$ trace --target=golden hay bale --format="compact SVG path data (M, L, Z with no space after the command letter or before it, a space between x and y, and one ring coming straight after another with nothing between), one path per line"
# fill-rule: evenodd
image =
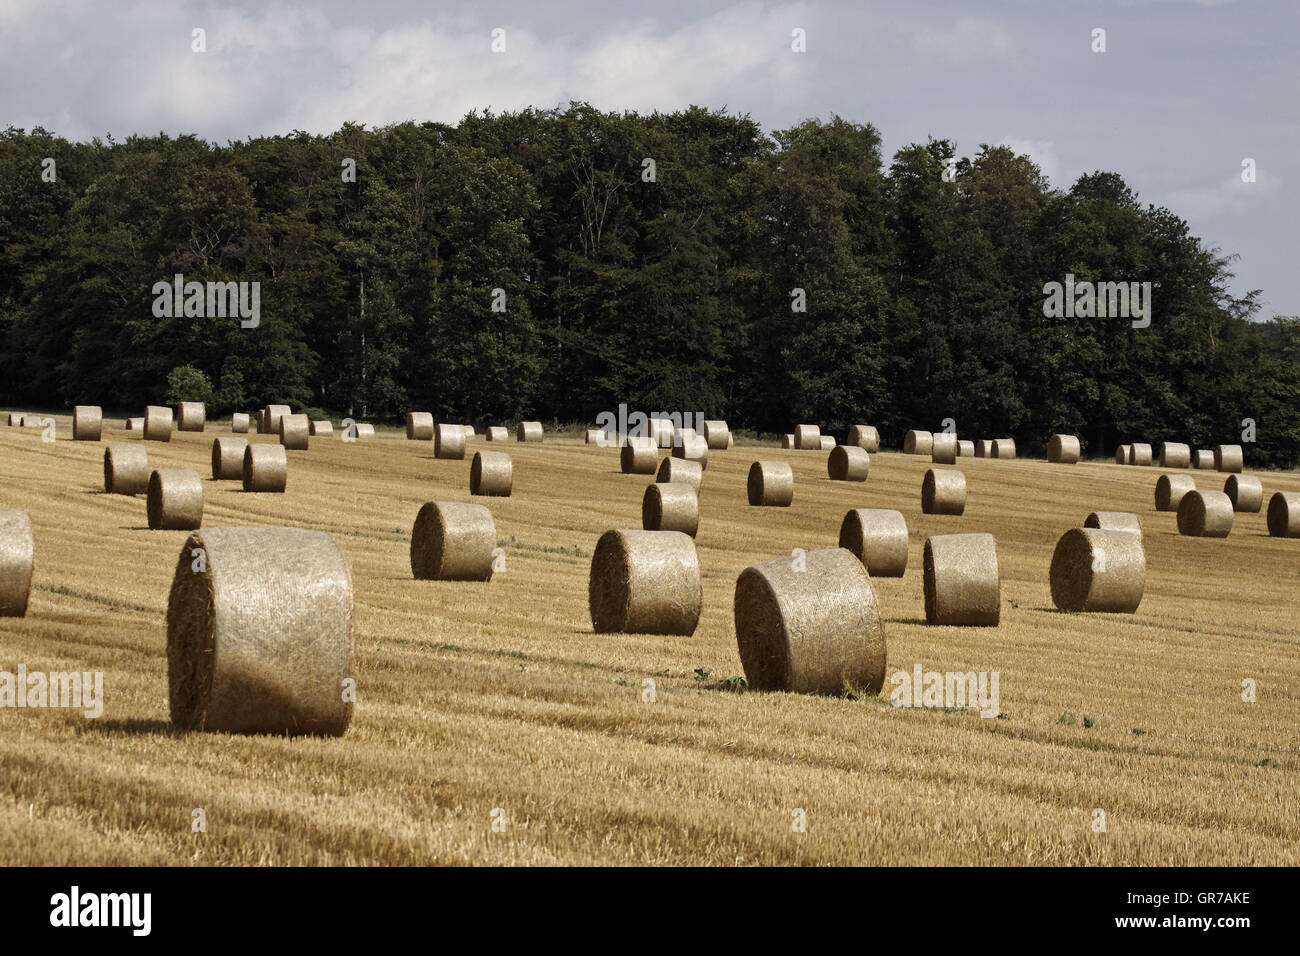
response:
M700 462L672 457L665 457L660 464L656 477L656 483L683 483L688 484L698 491L702 483L702 475L703 469Z
M1186 444L1173 442L1162 442L1159 447L1159 454L1158 458L1160 467L1167 468L1190 468L1192 464L1192 455L1190 447Z
M1057 543L1051 563L1049 574L1052 597L1057 609L1072 612L1134 613L1142 601L1145 583L1145 556L1141 537L1130 532L1077 528L1066 532Z
M629 436L620 450L620 461L622 474L654 474L659 460L657 442L653 436Z
M371 439L375 438L375 434L374 425L367 423L354 424L354 439L359 440Z
M1145 443L1132 443L1128 464L1138 466L1151 466L1153 463L1153 458L1152 445Z
M1213 450L1200 449L1195 452L1193 462L1195 469L1213 470L1215 467L1215 459Z
M410 548L410 557L413 576L418 580L489 581L493 573L493 552L497 544L495 525L490 511L484 505L456 502L429 502L422 506L413 527Z
M908 561L909 534L905 519L900 511L885 509L853 509L846 513L840 528L838 545L854 554L863 564L870 576L903 577Z
M287 414L280 417L279 422L279 443L288 450L308 450L309 446L310 422L307 414Z
M592 445L592 444L601 445L606 441L606 434L604 430L600 429L587 429L585 432L585 444Z
M478 436L473 425L462 425L462 430L466 440L467 441Z
M245 447L242 470L242 483L244 492L271 493L283 493L287 485L287 458L285 449L282 445L267 443L253 443Z
M734 599L734 616L738 647L747 682L752 689L796 693L839 694L849 689L875 695L884 684L887 648L883 622L870 578L862 563L843 548L807 551L799 560L783 557L752 565L738 576Z
M1177 519L1179 533L1186 536L1224 538L1230 534L1234 518L1232 503L1225 492L1193 490L1184 495L1178 508Z
M134 495L143 493L147 490L150 472L148 467L147 454L143 446L136 444L115 444L107 447L104 456L104 476L105 492L112 494Z
M850 428L846 444L860 447L869 453L875 453L879 451L880 442L879 433L876 427L865 425L855 425Z
M291 414L291 406L278 404L268 404L263 408L262 420L259 426L259 431L269 434L279 434L280 419L285 415Z
M324 436L332 436L333 433L332 422L327 420L320 420L316 421L311 421L309 425L309 433L311 437Z
M857 445L838 445L831 450L827 460L828 475L831 480L860 482L867 480L870 464L870 455L865 449Z
M1161 475L1157 481L1154 494L1156 510L1164 512L1177 511L1183 497L1189 492L1195 490L1194 479L1190 476L1177 474L1173 475Z
M245 413L232 413L231 426L232 433L241 434L245 434L249 432L251 422L249 414Z
M492 426L485 429L485 439L490 442L497 441L507 441L509 434L508 429L503 426Z
M432 414L427 412L407 412L405 420L406 439L411 440L432 441L434 437L434 423Z
M657 448L672 448L674 441L674 425L670 419L660 418L649 418L645 424L646 435L654 440Z
M837 446L835 439L831 436L820 436L819 450L827 451Z
M696 429L689 427L683 427L679 428L675 428L674 439L674 446L683 444L686 440L697 437Z
M22 418L22 413L10 412L7 417L7 424L11 427L19 426Z
M589 610L595 633L634 633L680 635L693 635L700 616L703 598L701 574L694 543L690 536L678 531L610 530L601 535L592 558L589 581Z
M43 427L41 416L34 414L25 414L20 421L20 427L35 428Z
M923 479L922 492L922 509L925 514L960 515L964 512L966 501L966 484L964 473L956 470L931 468L927 470Z
M1267 524L1270 535L1275 537L1300 538L1300 492L1275 492L1270 498L1267 514Z
M704 437L709 449L716 450L724 450L730 447L730 432L728 424L721 420L705 420L703 424Z
M672 457L685 460L698 462L702 470L707 469L708 463L709 447L707 442L704 438L697 436L685 438L683 443L674 445L672 451Z
M976 453L976 449L975 442L971 440L958 440L958 457L975 457Z
M176 406L176 418L178 430L186 432L204 432L206 421L206 411L205 404L201 402L179 402Z
M1138 516L1132 513L1101 511L1095 511L1088 515L1084 523L1084 528L1112 531L1121 531L1142 536L1142 531Z
M1256 477L1237 474L1230 474L1225 484L1224 491L1228 496L1235 512L1244 513L1257 513L1262 509L1264 494L1260 479Z
M747 479L747 489L748 501L751 506L788 506L793 502L794 482L792 467L787 462L767 461L756 461L751 464Z
M643 529L649 531L679 531L694 538L698 530L699 518L698 500L694 486L683 483L655 483L648 486L643 496L642 513Z
M293 528L213 528L191 534L180 552L169 596L167 619L167 652L171 721L182 730L240 733L343 735L354 710L348 684L351 679L353 597L350 569L332 537L325 532Z
M940 432L932 434L931 449L932 463L941 464L955 464L958 456L958 439L955 433Z
M998 459L1016 459L1016 448L1014 438L993 439L991 457Z
M927 624L935 625L996 626L1000 618L1000 581L995 538L987 533L930 536L925 543L923 557L924 598Z
M465 436L462 427L458 424L439 423L434 430L435 458L450 460L464 460L466 449ZM520 438L520 441L533 440Z
M198 472L188 469L159 469L153 471L149 480L147 494L147 507L148 527L152 530L192 530L201 527L203 507L203 488Z
M801 424L796 427L794 434L794 448L804 450L821 450L821 440L820 427L816 425Z
M508 453L491 451L480 451L475 453L471 466L470 481L470 495L483 496L510 497L512 489L512 461Z
M517 425L517 442L543 442L543 427L541 423L536 421L524 422L520 421Z
M100 441L102 436L102 409L98 406L88 406L80 405L74 407L73 416L73 441Z
M1237 473L1242 472L1244 465L1243 451L1241 445L1219 445L1214 452L1215 469L1220 472Z
M795 435L791 433L792 434L783 434L781 441L781 449L786 450L795 449Z
M1117 447L1115 454L1115 464L1126 465L1132 464L1132 444L1122 444Z
M171 408L159 406L147 406L143 423L143 440L150 441L169 442L172 434L173 414Z
M929 431L911 429L904 434L903 449L904 454L931 455L933 447L933 434Z
M975 457L980 458L990 458L994 457L993 452L993 444L992 440L978 440L975 444Z
M1047 447L1047 460L1052 463L1060 463L1073 464L1078 462L1081 456L1081 443L1077 436L1061 434L1053 434L1049 440Z
M214 439L211 452L212 476L213 480L242 480L243 460L248 443L247 438L224 436Z
M29 600L34 563L34 542L29 513L19 509L0 508L0 617L25 617Z

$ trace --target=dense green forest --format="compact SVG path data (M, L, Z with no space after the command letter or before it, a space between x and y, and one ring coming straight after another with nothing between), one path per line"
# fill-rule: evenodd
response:
M751 118L696 108L669 114L610 114L577 102L564 109L470 114L457 124L348 125L327 137L298 133L216 146L187 135L71 143L41 129L0 133L0 401L14 407L93 403L120 410L182 398L210 401L217 413L277 402L382 420L415 408L474 423L524 417L584 422L625 402L634 410L696 412L771 434L808 420L833 433L859 422L877 424L888 443L910 427L938 429L950 417L963 437L1014 436L1031 450L1054 432L1079 433L1089 453L1108 454L1119 441L1240 442L1245 418L1256 422L1248 463L1290 467L1300 460L1300 320L1257 321L1255 295L1230 295L1231 258L1201 243L1175 211L1142 204L1116 172L1086 174L1066 191L1052 187L1029 158L987 145L966 159L945 139L900 148L886 167L877 130L835 118L767 134ZM1044 283L1077 280L1151 283L1153 308L1145 329L1123 318L1045 318ZM260 324L249 329L236 318L155 316L153 285L179 274L187 281L260 282Z

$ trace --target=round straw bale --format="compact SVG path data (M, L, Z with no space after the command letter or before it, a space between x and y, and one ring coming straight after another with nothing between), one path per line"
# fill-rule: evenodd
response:
M735 630L745 678L752 689L796 693L838 694L850 689L876 694L884 683L887 648L883 622L870 578L862 563L844 548L806 551L800 565L787 556L755 564L744 570L737 579L734 601Z
M176 406L176 420L178 430L186 432L204 432L206 421L206 411L205 404L201 402L179 402Z
M978 440L975 444L975 457L980 458L993 458L993 444L992 440Z
M933 434L928 431L912 429L905 433L903 444L903 452L906 454L931 455L933 448Z
M470 425L462 425L462 431L466 440L467 441L476 437L476 432L474 426Z
M748 473L747 484L748 503L752 506L788 506L793 502L794 482L792 467L787 462L767 461L757 461L752 463Z
M691 537L679 531L609 530L598 539L592 560L589 581L589 609L594 631L598 633L632 633L690 635L694 633L701 613L703 596L701 574L694 543Z
M680 445L685 443L689 439L697 437L696 429L689 427L675 428L674 441L674 445Z
M242 480L243 461L248 442L246 438L229 436L214 438L211 453L212 475L213 480Z
M972 440L958 440L958 457L974 457L976 452L975 442Z
M332 422L328 420L319 420L317 421L311 421L309 427L309 433L311 437L322 436L332 436L333 432L332 426Z
M1047 447L1047 457L1049 462L1072 464L1077 463L1081 455L1081 444L1077 436L1061 434L1053 434L1049 440Z
M846 444L860 447L869 453L878 452L880 443L879 433L876 427L865 425L855 425L850 428Z
M291 406L278 404L269 404L264 407L262 421L258 429L263 433L279 435L280 419L285 415L291 414Z
M354 425L354 436L356 440L371 439L375 438L375 434L374 425L367 423L359 423Z
M279 443L288 450L307 450L309 446L310 422L307 414L287 414L280 417L279 422Z
M34 562L34 540L29 516L26 511L0 507L0 617L25 617L29 599Z
M143 440L150 441L169 442L172 433L173 414L171 408L160 406L148 406L144 417L143 428Z
M925 543L923 557L924 596L927 624L938 625L997 626L1000 618L1000 582L995 538L987 533L930 536Z
M966 484L964 473L956 470L931 468L927 470L923 479L922 494L922 509L924 514L962 515L966 502Z
M264 492L277 493L284 492L287 485L287 459L285 449L282 445L267 443L251 443L245 447L242 470L242 485L245 492Z
M480 451L475 453L471 466L470 481L470 495L486 496L509 497L512 489L512 460L506 452Z
M932 463L941 464L955 464L958 453L958 439L955 433L940 432L932 435L931 453Z
M783 434L781 441L781 448L785 450L794 449L795 447L795 435L791 433L789 434Z
M1228 496L1235 512L1246 513L1257 513L1261 510L1263 503L1263 489L1259 477L1236 474L1230 474L1225 484L1224 491Z
M232 413L231 426L232 433L241 434L245 434L249 432L250 426L250 416L246 413Z
M144 424L144 418L140 417L126 419L126 431L131 432L143 432Z
M517 442L543 442L543 427L541 423L536 421L526 422L520 421L517 426Z
M15 412L9 412L7 418L7 424L11 427L18 426L21 420L22 414Z
M703 437L693 436L685 439L682 444L674 445L671 457L698 462L702 469L707 469L709 448L707 441Z
M20 423L21 427L36 428L42 427L42 420L40 416L35 414L25 414L22 418Z
M700 462L680 458L666 457L660 463L656 477L656 483L683 483L688 484L698 491L702 483L702 467Z
M587 429L585 433L585 444L592 445L592 444L601 445L605 442L605 431L600 429Z
M1153 455L1152 446L1147 443L1133 443L1131 447L1131 453L1129 457L1129 464L1137 466L1149 466L1153 464Z
M649 531L679 531L694 538L698 529L699 517L698 500L695 489L691 484L683 483L655 483L648 486L643 496L642 513L643 529Z
M840 528L838 543L840 548L848 549L862 562L871 576L902 577L908 563L909 535L905 519L900 511L885 509L853 509L846 513Z
M1177 511L1183 497L1189 492L1195 490L1194 479L1190 476L1178 474L1166 475L1159 476L1155 488L1155 507L1158 512Z
M429 502L422 506L413 527L410 549L411 568L414 578L424 580L489 581L493 573L493 552L498 543L492 514L484 505L453 502Z
M487 441L507 441L509 433L507 428L503 426L490 426L485 431L485 437Z
M427 412L407 412L405 420L406 439L411 440L432 441L434 437L434 423L432 414Z
M1159 466L1165 468L1190 468L1192 464L1192 456L1190 446L1184 443L1168 442L1162 442L1159 447Z
M1130 532L1077 528L1066 531L1056 546L1050 566L1049 578L1053 601L1062 611L1134 613L1142 600L1145 582L1145 556L1141 537Z
M794 448L805 450L819 450L821 446L821 440L820 427L816 425L799 424L794 433Z
M151 530L192 530L201 527L203 506L203 488L198 472L188 469L159 469L153 471L149 480L147 494L147 509L148 525Z
M998 459L1016 459L1016 448L1014 439L1010 438L1003 438L1001 439L994 439L992 443L992 453L991 457Z
M1132 464L1132 444L1121 444L1116 448L1115 457L1115 463L1123 465Z
M1270 498L1267 514L1267 524L1270 535L1275 537L1300 538L1300 492L1275 492Z
M435 454L436 459L463 460L465 456L465 436L461 425L455 424L439 423L434 430ZM520 441L526 440L521 437Z
M1195 453L1193 461L1194 467L1198 469L1214 470L1215 466L1214 452L1212 450L1198 449Z
M1186 536L1224 538L1230 534L1234 518L1232 503L1227 494L1219 491L1191 490L1184 495L1178 509L1177 521L1179 533Z
M1220 472L1237 473L1242 472L1244 466L1243 451L1241 445L1219 445L1214 452L1215 469Z
M659 460L658 453L658 444L653 436L629 436L621 448L620 459L622 474L654 474Z
M863 447L856 445L839 445L831 450L827 460L828 475L831 480L846 481L865 481L868 477L870 462L870 455Z
M106 447L104 457L104 480L106 493L115 494L134 495L143 493L147 490L149 479L149 471L146 452L142 445L134 444L115 444Z
M345 559L329 533L305 529L234 527L209 529L191 534L180 553L169 597L167 621L167 655L171 720L182 730L242 733L343 735L354 710L345 684L351 677L353 597L351 575Z
M1095 511L1088 515L1084 523L1084 528L1112 531L1122 531L1141 536L1142 532L1138 516L1132 513L1101 511Z
M73 441L100 441L102 434L102 409L98 406L82 406L74 406L73 419Z
M726 450L730 445L730 431L726 422L721 420L706 420L703 424L703 433L709 449L718 450Z
M837 446L837 444L834 438L831 436L824 435L820 437L820 443L819 448L823 451L827 451Z

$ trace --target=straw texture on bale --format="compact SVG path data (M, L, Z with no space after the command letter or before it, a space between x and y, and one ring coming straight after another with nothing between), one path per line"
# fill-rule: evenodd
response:
M923 514L962 515L966 502L966 483L964 473L956 470L931 468L926 471L923 481L921 498Z
M846 444L860 447L869 453L875 453L879 451L880 441L878 429L874 426L862 425L855 425L850 428Z
M526 422L521 421L517 425L517 442L543 442L543 427L541 423L536 421Z
M702 470L708 468L709 445L703 437L693 436L684 439L683 443L674 446L672 450L672 457L685 460L698 462Z
M976 450L975 442L972 440L958 440L958 457L974 457Z
M1190 468L1192 464L1192 452L1188 444L1172 442L1162 442L1159 447L1159 466L1165 468Z
M508 429L504 426L490 426L485 431L485 437L487 441L507 441L509 434Z
M410 554L413 577L423 580L489 581L493 573L493 552L497 544L495 525L490 511L484 505L453 502L428 502L420 509L412 531Z
M1152 445L1145 443L1132 443L1129 457L1128 464L1138 466L1151 466L1153 463L1153 456Z
M1066 531L1056 546L1050 566L1049 577L1053 601L1060 610L1072 612L1134 613L1141 603L1145 584L1145 556L1141 537L1128 532L1081 528Z
M1226 538L1231 533L1234 517L1232 503L1226 492L1194 490L1184 495L1178 509L1177 521L1179 533L1186 536L1201 537Z
M701 572L692 537L677 531L624 530L607 530L598 540L592 559L589 581L589 611L595 633L636 633L678 635L693 635L699 620L703 599Z
M674 441L675 446L683 443L688 439L697 437L696 429L689 427L683 427L675 430Z
M279 423L279 443L288 450L309 450L310 420L306 414L288 414L281 416Z
M785 450L795 449L795 438L794 434L790 433L788 434L783 434L781 441L781 448Z
M796 426L794 434L794 448L802 450L819 450L821 446L821 440L820 427L816 425L801 424Z
M212 476L213 480L241 480L243 472L243 459L248 443L247 438L224 436L214 439L211 452Z
M903 444L903 450L904 454L931 455L933 448L933 434L928 431L912 429L905 433Z
M661 461L656 476L656 483L685 483L697 490L701 487L703 470L699 462L679 458L667 457Z
M143 440L150 441L169 442L172 434L173 413L169 407L155 406L147 406L143 423Z
M29 600L34 563L34 540L28 512L18 509L0 508L0 617L25 617Z
M671 419L659 418L649 418L645 425L646 435L652 439L658 448L672 448L674 435L674 427Z
M947 433L941 432L932 435L931 451L932 463L941 464L955 464L958 456L958 440L955 433Z
M828 475L831 480L860 482L867 480L870 464L870 455L865 449L857 445L839 445L831 450L827 460Z
M476 437L476 432L474 426L470 425L461 425L464 436L467 441Z
M1243 513L1257 513L1262 509L1264 496L1261 482L1258 477L1235 474L1230 474L1225 484L1224 490L1232 504L1234 512Z
M241 434L245 434L249 432L251 423L249 414L245 413L232 413L231 426L232 433Z
M749 566L737 579L734 601L735 632L748 686L755 690L797 693L840 694L848 688L875 695L884 684L887 652L884 625L870 578L862 563L843 548L808 551L803 557L806 568L797 569L792 558L778 558Z
M698 529L699 517L698 500L695 489L691 484L683 483L655 483L648 486L643 496L642 511L643 529L649 531L679 531L694 538Z
M75 406L73 414L73 441L100 441L102 436L102 409L98 406Z
M439 423L434 430L435 458L450 460L463 460L466 452L466 442L463 428L458 424Z
M1300 538L1300 492L1275 492L1270 498L1267 514L1267 525L1270 535L1275 537Z
M287 458L284 446L268 443L251 443L245 448L242 469L242 483L244 492L258 492L279 493L284 492L287 485Z
M995 539L990 533L931 536L926 540L923 555L923 575L924 597L927 623L933 625L996 626L1000 618L1000 581Z
M994 439L992 443L992 453L991 457L998 459L1016 459L1016 448L1014 439L1010 438L1002 438L1000 439Z
M1112 531L1123 531L1141 537L1142 533L1140 522L1136 514L1124 512L1096 511L1088 515L1084 523L1084 528Z
M651 436L629 436L620 450L620 462L622 474L654 474L659 461L657 441Z
M787 462L767 461L756 461L751 464L747 479L747 491L748 501L751 506L788 506L793 502L794 482L792 467Z
M1117 447L1115 454L1115 464L1127 465L1132 463L1132 444L1122 444Z
M350 569L332 537L325 532L293 528L212 528L191 534L180 553L170 593L167 618L167 650L170 711L173 723L183 730L242 733L342 735L347 729L354 709L344 683L351 678L353 597ZM195 551L203 552L203 570L195 570Z
M143 493L147 490L150 472L148 467L147 454L143 446L136 444L114 444L107 447L104 454L104 478L105 492L112 494L134 495Z
M512 490L512 461L508 453L492 451L480 451L475 453L471 466L470 481L470 495L484 496L509 497Z
M1219 445L1214 452L1214 462L1216 471L1231 473L1238 473L1242 472L1244 465L1243 451L1241 445Z
M1215 470L1215 459L1213 450L1199 449L1195 453L1193 461L1195 469L1211 470Z
M975 457L980 458L993 458L993 444L992 440L978 440L975 444Z
M600 429L587 429L585 433L585 444L591 445L594 444L601 445L605 440L605 432Z
M820 450L827 451L837 446L837 443L833 437L823 435L820 439Z
M8 426L12 427L19 426L22 418L22 413L10 412L8 415L7 420Z
M310 421L309 429L309 433L311 437L324 436L332 436L333 433L332 422L327 420Z
M31 414L25 414L22 418L20 422L21 427L36 428L42 427L42 420L39 415Z
M206 411L205 404L201 402L178 402L176 408L177 430L185 432L204 432L206 423Z
M371 439L375 438L375 434L374 425L367 423L359 423L354 426L355 430L354 437L358 440Z
M885 509L853 509L846 513L840 528L838 545L854 554L863 564L871 576L902 577L906 569L909 551L909 535L905 519L900 511Z
M1053 434L1049 440L1047 447L1047 457L1049 462L1054 463L1074 464L1078 462L1081 455L1081 443L1076 435Z
M1162 512L1177 511L1183 497L1189 492L1195 490L1194 479L1190 476L1178 474L1170 475L1159 476L1155 488L1155 509Z
M405 431L407 440L433 441L434 436L434 423L432 414L427 412L407 412L405 420Z
M151 530L193 530L201 527L203 507L203 488L198 472L187 469L159 469L153 471L149 479L147 495L147 509L148 525Z
M710 450L726 450L730 445L730 432L728 424L721 420L706 420L703 424L704 437Z
M258 429L265 434L279 434L279 424L282 417L291 413L291 406L278 404L269 404L264 407L261 421Z

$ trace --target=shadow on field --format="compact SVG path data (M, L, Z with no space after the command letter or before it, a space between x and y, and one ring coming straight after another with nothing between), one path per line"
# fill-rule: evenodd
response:
M87 721L86 731L114 734L118 733L139 736L163 736L176 738L183 736L184 732L175 727L170 721L154 719L128 718L124 720L118 719Z
M885 623L896 624L911 624L924 625L928 622L922 617L911 617L909 618L900 617L896 618L885 618Z

